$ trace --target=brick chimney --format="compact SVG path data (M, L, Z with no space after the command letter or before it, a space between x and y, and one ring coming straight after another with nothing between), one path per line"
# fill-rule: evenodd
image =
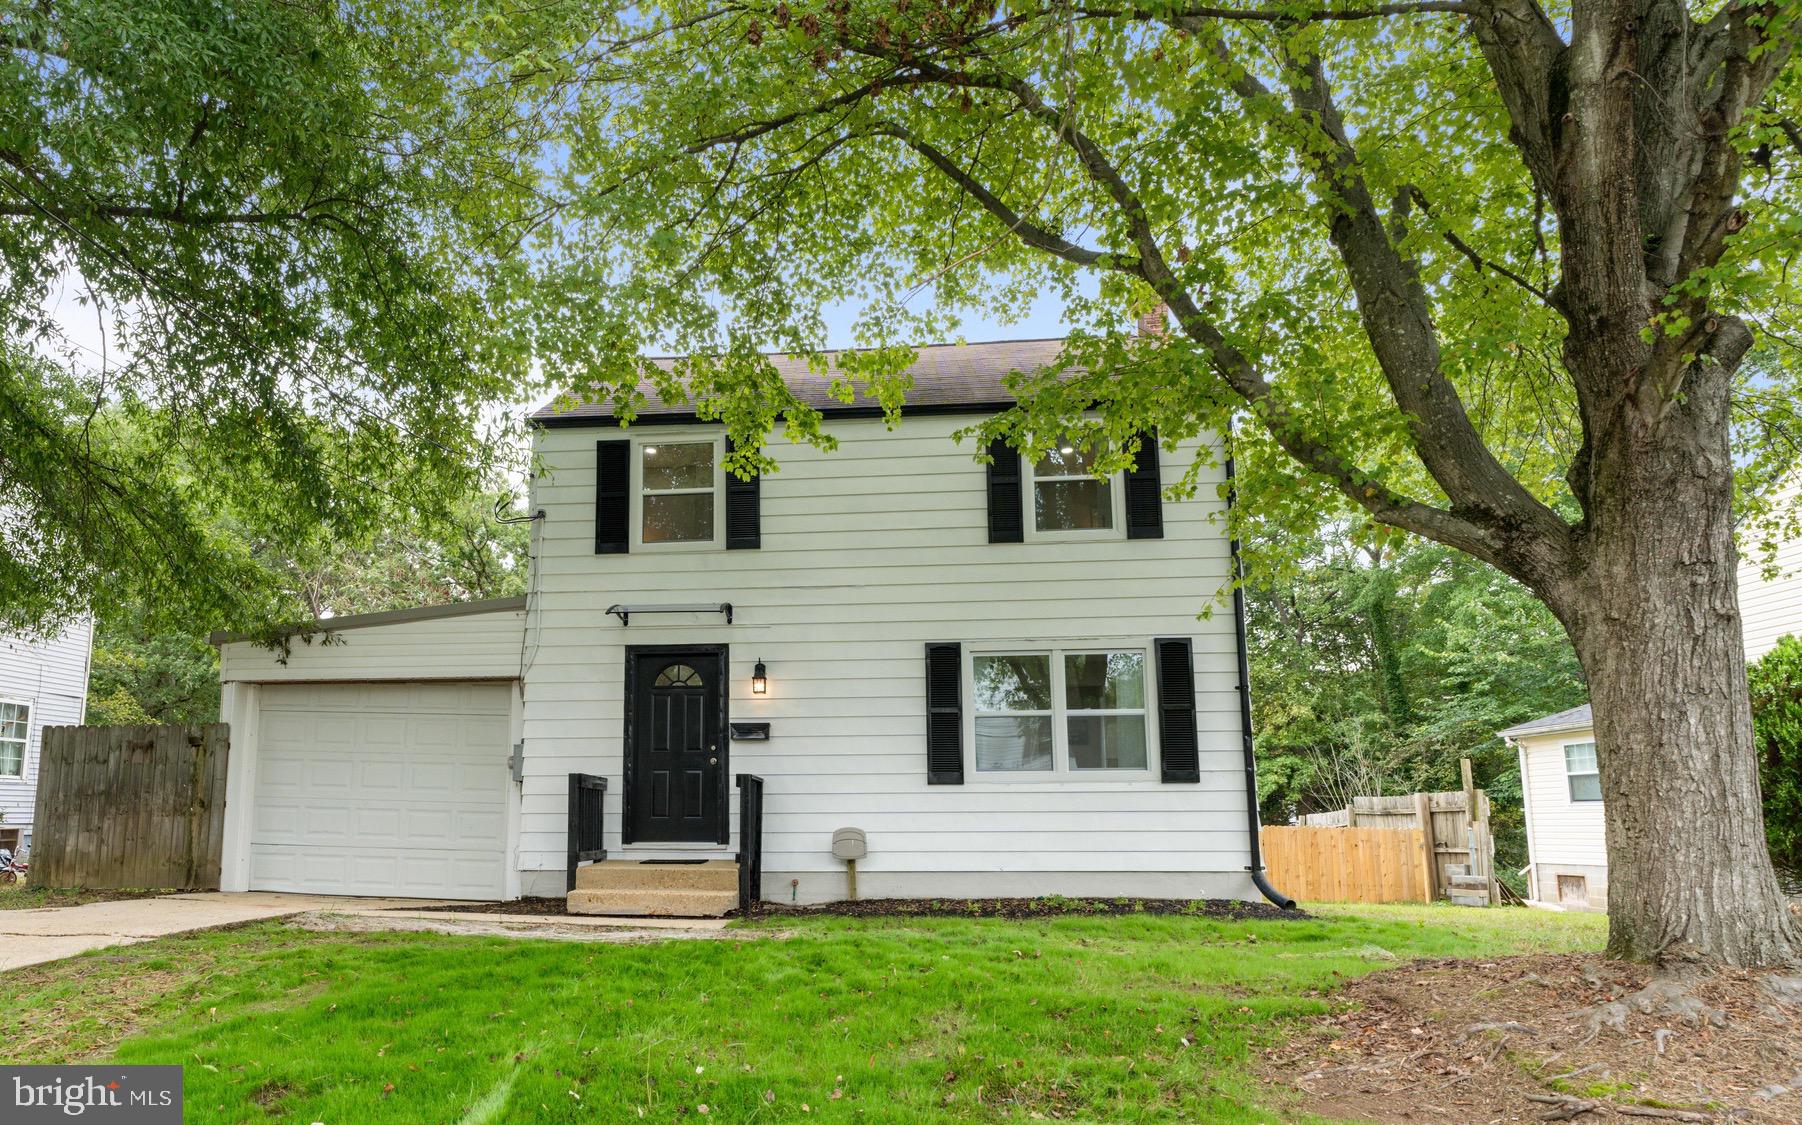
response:
M1137 334L1142 337L1164 337L1168 335L1168 327L1167 323L1168 307L1165 303L1160 302L1140 316L1137 323Z

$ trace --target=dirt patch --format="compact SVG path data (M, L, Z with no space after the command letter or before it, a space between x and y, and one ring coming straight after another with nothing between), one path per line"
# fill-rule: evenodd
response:
M1299 1108L1331 1118L1386 1122L1666 1121L1802 1122L1802 979L1766 972L1726 971L1694 978L1668 976L1590 955L1549 955L1488 961L1454 960L1422 962L1357 979L1332 995L1358 1005L1325 1018L1316 1029L1266 1053L1265 1075L1301 1093Z
M266 1112L278 1110L287 1097L292 1093L292 1087L282 1082L268 1082L254 1089L250 1096L252 1101Z
M78 989L57 990L54 985L69 978L66 960L9 971L7 983L15 992L9 999L5 1042L0 1048L0 1060L10 1064L62 1064L102 1057L112 1046L135 1032L143 1019L164 997L191 984L193 973L136 968L129 974L87 973ZM136 960L117 957L110 960Z
M1020 920L1072 916L1177 915L1234 920L1290 920L1310 917L1301 910L1282 910L1272 905L1234 900L1184 900L1129 898L1070 898L1054 896L1037 898L954 899L874 899L801 906L764 902L754 906L753 917L816 916L881 917L957 917Z

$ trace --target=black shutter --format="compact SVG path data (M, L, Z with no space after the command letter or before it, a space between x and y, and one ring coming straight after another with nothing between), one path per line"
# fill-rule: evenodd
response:
M760 473L745 481L728 470L725 485L726 523L726 548L731 549L760 549ZM728 454L735 448L728 437L726 447Z
M1161 755L1161 780L1166 783L1180 782L1193 783L1200 781L1193 662L1191 642L1188 638L1162 638L1156 640L1159 731Z
M629 553L630 497L630 440L602 440L597 442L595 524L595 554Z
M990 441L989 450L991 460L987 473L989 536L990 543L1015 543L1023 541L1022 461L1020 456L1003 438Z
M1146 430L1138 435L1139 445L1135 467L1124 473L1124 494L1128 539L1154 539L1163 538L1161 482L1159 467L1159 450L1155 430Z
M928 784L963 784L961 688L961 645L957 643L927 643L926 648L927 757Z

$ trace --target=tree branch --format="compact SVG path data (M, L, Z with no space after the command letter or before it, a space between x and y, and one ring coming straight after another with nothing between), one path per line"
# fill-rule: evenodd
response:
M1140 273L1139 261L1127 255L1114 255L1072 243L1051 231L1026 220L986 186L939 149L918 137L899 123L881 122L872 127L872 133L894 137L923 157L1027 244L1078 265L1091 266L1098 265L1136 275Z
M1311 434L1306 423L1277 398L1270 383L1199 307L1165 260L1142 200L1107 154L1077 125L1070 109L1047 102L1027 80L1000 70L958 71L924 59L907 60L920 77L956 89L985 89L1003 93L1073 153L1091 183L1109 199L1139 255L1133 271L1165 302L1185 334L1202 347L1215 371L1264 424L1280 447L1308 470L1328 479L1343 495L1381 521L1463 550L1544 591L1560 582L1568 544L1565 525L1501 469L1469 423L1456 396L1435 365L1407 373L1435 396L1424 399L1404 379L1396 393L1406 403L1423 403L1434 416L1449 409L1454 425L1453 444L1470 445L1470 466L1439 465L1459 491L1448 490L1455 507L1450 511L1416 501L1391 489ZM1031 245L1082 264L1101 264L1099 253L1069 244L1039 228L1030 228L991 191L944 154L900 126L886 123L876 129L907 143ZM899 64L899 56L887 45L846 41L847 50ZM1337 142L1343 147L1343 129L1337 129ZM1423 295L1418 316L1425 320Z
M192 214L173 209L121 204L102 204L79 210L74 210L50 204L43 205L0 202L0 217L51 217L64 222L95 215L113 219L144 219L172 224L202 227L232 225L274 225L307 221L322 222L334 217L305 211L275 212L204 213Z
M1280 23L1295 23L1362 20L1402 15L1437 14L1475 15L1483 10L1479 5L1458 0L1419 0L1419 2L1381 4L1368 9L1321 9L1303 12L1199 7L1185 8L1167 12L1156 12L1144 9L1077 8L1074 14L1086 18L1130 18L1138 20L1211 20Z
M1391 239L1359 169L1358 158L1335 103L1319 58L1291 60L1290 87L1293 106L1328 142L1324 147L1299 136L1290 138L1297 160L1310 169L1321 194L1335 204L1327 230L1351 280L1364 330L1396 404L1406 418L1416 454L1457 511L1471 513L1505 531L1523 557L1561 554L1568 546L1568 526L1503 468L1475 428L1457 391L1441 369L1439 345L1427 296L1415 263L1405 260ZM1263 100L1270 92L1248 69L1237 65L1221 41L1214 48L1237 76L1233 88L1246 100Z
M1558 310L1557 302L1546 291L1512 270L1496 262L1484 258L1455 232L1448 228L1442 231L1443 238L1457 251L1471 261L1478 271L1490 270L1506 278L1537 298L1554 311ZM1432 209L1430 203L1417 187L1408 188L1410 196L1420 205L1423 212L1432 217Z

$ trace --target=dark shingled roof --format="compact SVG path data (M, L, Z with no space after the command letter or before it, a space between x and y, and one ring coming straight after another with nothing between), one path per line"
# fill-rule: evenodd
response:
M1062 338L979 343L926 345L917 347L917 359L910 369L914 382L904 401L907 409L946 412L982 409L1010 403L1014 400L1003 380L1014 372L1030 372L1051 363L1065 346ZM828 414L877 411L874 401L862 400L849 407L830 395L831 371L836 368L839 351L827 351L828 375L815 374L804 357L779 354L769 357L799 400ZM603 423L613 419L611 403L583 403L567 409L556 401L532 414L532 421L550 426ZM665 404L650 384L640 384L647 401L635 418L640 423L689 420L695 412L692 403ZM675 360L658 358L652 361L667 367Z
M1591 705L1585 704L1574 708L1522 723L1498 732L1498 736L1506 738L1584 728L1592 725Z

